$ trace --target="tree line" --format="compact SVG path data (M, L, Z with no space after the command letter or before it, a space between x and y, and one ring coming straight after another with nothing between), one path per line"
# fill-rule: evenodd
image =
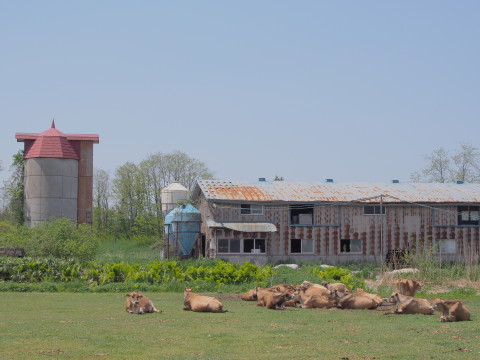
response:
M98 233L108 236L131 238L143 242L159 241L163 233L163 219L161 197L161 190L172 182L177 181L191 191L195 185L198 179L213 179L213 173L203 162L180 151L175 151L170 153L157 153L149 155L139 163L127 162L116 169L113 174L109 171L101 169L94 169L93 186L93 227ZM16 225L24 224L23 211L23 169L24 171L23 150L13 156L13 161L10 168L11 176L3 185L2 206L0 210L0 221Z

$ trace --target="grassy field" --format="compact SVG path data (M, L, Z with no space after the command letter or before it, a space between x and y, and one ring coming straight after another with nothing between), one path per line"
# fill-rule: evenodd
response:
M96 294L80 293L2 293L3 305L0 309L0 359L207 359L350 359L480 359L480 324L477 315L480 310L480 299L465 300L473 315L473 321L453 323L440 323L438 313L432 316L414 315L384 315L385 309L375 311L324 309L311 310L290 308L285 311L274 311L259 307L252 302L242 302L237 295L226 294L219 295L229 312L220 314L183 312L183 293L145 293L163 313L159 314L131 315L124 312L124 294L118 293Z

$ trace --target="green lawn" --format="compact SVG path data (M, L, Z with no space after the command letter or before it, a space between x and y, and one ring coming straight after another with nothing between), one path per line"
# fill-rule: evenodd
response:
M252 302L243 302L235 295L219 295L229 312L219 314L183 312L183 293L145 293L163 313L159 314L131 315L124 312L124 294L115 293L99 294L77 293L2 293L2 306L0 310L0 359L250 359L428 359L480 359L480 318L476 315L480 310L480 300L465 300L473 315L473 322L440 323L438 314L433 316L413 315L384 315L385 310L375 311L289 309L285 311L274 311L259 307Z

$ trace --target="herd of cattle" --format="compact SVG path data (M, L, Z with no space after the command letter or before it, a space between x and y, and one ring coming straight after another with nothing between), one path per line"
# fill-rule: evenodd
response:
M300 285L288 285L282 284L266 288L257 287L242 295L241 299L245 301L256 301L258 306L263 306L269 309L278 310L284 310L288 307L316 308L365 309L376 309L382 305L395 305L394 314L416 314L433 315L435 310L442 313L440 321L445 322L470 320L470 312L459 300L445 300L437 299L430 301L420 298L414 297L415 291L420 289L421 285L418 281L410 279L399 279L394 282L396 289L389 298L383 298L378 295L368 293L359 288L354 293L343 283L328 283L323 281L321 285L305 281ZM192 293L190 288L185 288L184 297L184 309L196 312L227 312L218 298ZM126 313L137 314L159 312L148 297L134 291L126 295Z

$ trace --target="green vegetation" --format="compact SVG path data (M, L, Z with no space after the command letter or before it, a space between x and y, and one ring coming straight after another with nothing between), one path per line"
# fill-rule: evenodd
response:
M124 293L92 294L76 294L4 293L3 298L14 299L14 306L4 306L0 308L0 336L1 350L0 359L87 359L91 358L120 359L246 359L252 357L264 359L344 359L355 360L378 359L460 359L471 360L480 358L479 329L480 300L464 301L473 314L473 321L454 323L440 323L438 313L432 316L418 315L382 315L387 310L354 310L320 309L314 310L291 308L285 311L275 311L256 306L254 302L241 302L237 296L218 294L228 312L222 314L183 312L183 294L147 292L157 308L164 311L160 314L132 315L124 311Z

